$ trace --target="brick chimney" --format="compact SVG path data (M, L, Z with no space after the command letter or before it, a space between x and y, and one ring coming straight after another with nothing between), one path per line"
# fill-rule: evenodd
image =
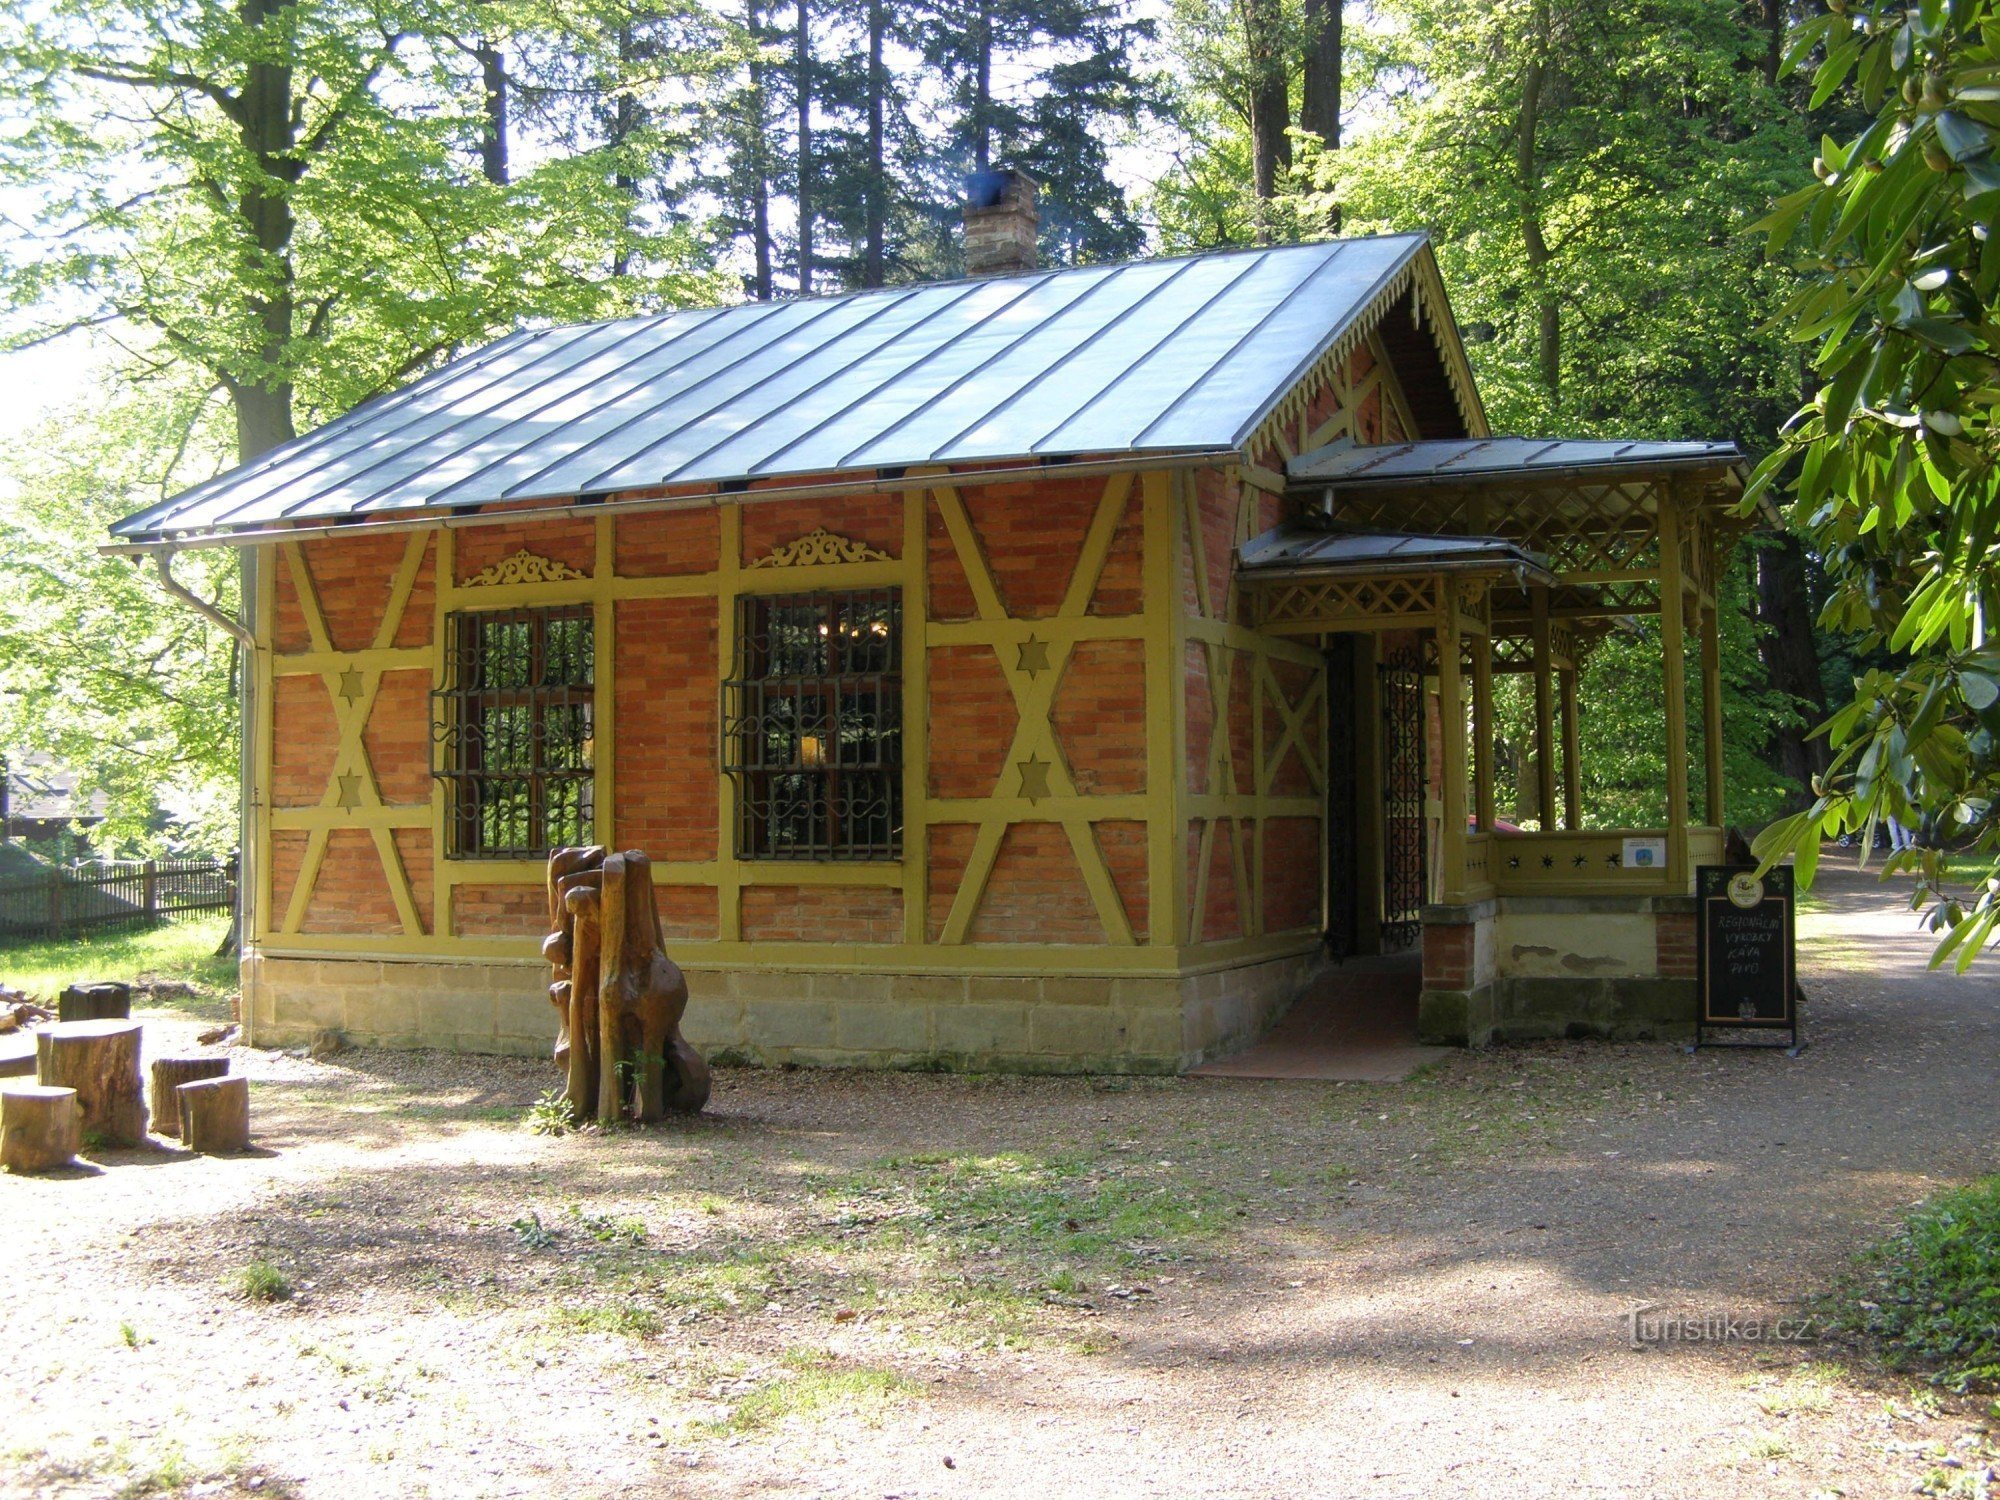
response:
M965 267L968 277L1000 276L1033 271L1037 263L1037 183L1023 172L1009 167L971 174L966 180L965 231Z

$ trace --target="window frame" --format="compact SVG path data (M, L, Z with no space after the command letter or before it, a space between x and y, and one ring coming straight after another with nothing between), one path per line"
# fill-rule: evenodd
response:
M722 684L722 771L735 782L734 856L743 862L889 863L901 860L904 847L902 590L898 587L739 594L731 677ZM773 617L783 611L817 613L826 653L813 671L785 670L784 649L773 644ZM884 644L851 652L841 646L841 623L856 621ZM798 825L801 802L811 831L803 838L785 836L784 827Z
M587 603L450 612L444 619L444 682L434 693L433 733L442 754L432 774L444 784L445 858L464 862L543 859L558 846L594 841L596 818L596 610ZM489 713L527 709L528 764L493 767L485 762L491 739L480 728ZM529 630L524 681L499 687L489 684L492 630L511 624L525 624ZM488 832L486 813L495 807L490 788L525 784L526 814L496 813L500 817L525 817L522 840L503 843ZM549 627L560 621L581 625L582 642L574 664L581 674L550 681ZM551 717L579 709L581 732L549 733ZM566 828L551 825L571 798L551 795L554 787L575 785L573 818ZM548 751L559 740L573 747L576 765L552 764Z

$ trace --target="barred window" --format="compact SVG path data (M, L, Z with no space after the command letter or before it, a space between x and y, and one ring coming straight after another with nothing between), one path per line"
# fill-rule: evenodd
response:
M589 843L593 835L594 626L590 606L458 613L446 619L447 669L434 728L443 745L441 777L447 785L447 854L460 858L538 858L557 847Z
M736 853L745 859L882 859L900 856L902 839L900 596L897 590L743 597L739 600L734 677L724 684L724 769L737 780Z

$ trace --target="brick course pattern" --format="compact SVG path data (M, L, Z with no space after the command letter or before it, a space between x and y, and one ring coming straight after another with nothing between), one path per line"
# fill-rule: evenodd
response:
M1654 916L1657 972L1660 978L1687 980L1697 979L1695 915L1691 914L1664 912Z
M514 936L539 938L549 931L548 900L545 889L540 885L480 886L461 885L453 887L451 904L453 929L458 934L470 936Z
M486 525L460 530L455 537L454 580L461 585L487 568L523 549L587 575L593 571L595 562L595 523L587 518Z
M651 512L617 519L614 524L613 568L620 577L652 577L712 572L718 565L720 553L720 513L711 506L693 510Z
M338 726L331 697L322 678L316 675L297 674L277 677L274 682L274 721L282 730L272 737L272 771L270 795L274 807L291 808L318 806L326 792L338 741ZM422 764L428 771L428 752Z
M901 890L874 887L758 886L744 888L741 899L741 928L744 941L784 941L856 944L901 942L903 934L903 899Z
M741 563L747 566L818 528L863 543L893 558L902 556L904 500L899 493L818 497L809 501L772 501L743 505L741 512Z
M1019 717L999 658L991 647L982 644L937 647L928 652L929 740L929 790L936 797L969 798L989 796L996 793Z
M402 929L374 841L366 830L338 829L328 833L326 850L300 930L309 933L344 934L401 933Z
M1147 742L1144 643L1137 641L1084 641L1073 650L1055 698L1052 715L1059 742L1079 794L1139 794L1145 790Z
M1274 817L1264 821L1262 886L1264 931L1272 933L1316 929L1321 921L1321 827L1318 819L1299 817Z
M715 858L718 834L719 697L716 604L712 598L623 600L615 607L616 639L614 650L615 842L620 849L641 848L656 860L696 861Z
M1106 941L1103 926L1083 880L1066 832L1056 823L1022 822L1008 826L968 936L972 942L1049 944L1076 943L1098 944Z
M432 797L430 673L421 670L384 672L361 739L383 801L398 805L426 805ZM281 741L292 737L292 727L287 723Z
M1472 986L1475 967L1475 927L1471 924L1439 924L1427 922L1423 928L1423 983L1427 990L1463 991Z

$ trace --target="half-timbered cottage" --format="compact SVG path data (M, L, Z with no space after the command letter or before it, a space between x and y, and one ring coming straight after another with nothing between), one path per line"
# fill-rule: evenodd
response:
M116 548L170 559L183 547L239 548L253 670L247 702L244 1005L250 1040L280 1045L334 1028L357 1042L539 1051L554 1026L538 952L547 850L590 841L650 854L670 943L694 990L686 1031L709 1051L765 1061L1167 1071L1241 1046L1340 956L1406 948L1423 971L1422 1032L1433 1039L1668 1029L1691 1015L1693 863L1718 850L1723 818L1714 577L1740 475L1729 447L1492 439L1426 240L1411 234L1040 272L1008 263L1033 200L1021 183L974 225L975 276L956 282L532 330L503 339L116 527ZM1662 827L1596 828L1579 798L1577 660L1606 627L1657 614L1669 737ZM1493 808L1493 677L1532 674L1539 827L1500 827ZM1702 815L1689 808L1686 715L1691 697L1706 755Z

